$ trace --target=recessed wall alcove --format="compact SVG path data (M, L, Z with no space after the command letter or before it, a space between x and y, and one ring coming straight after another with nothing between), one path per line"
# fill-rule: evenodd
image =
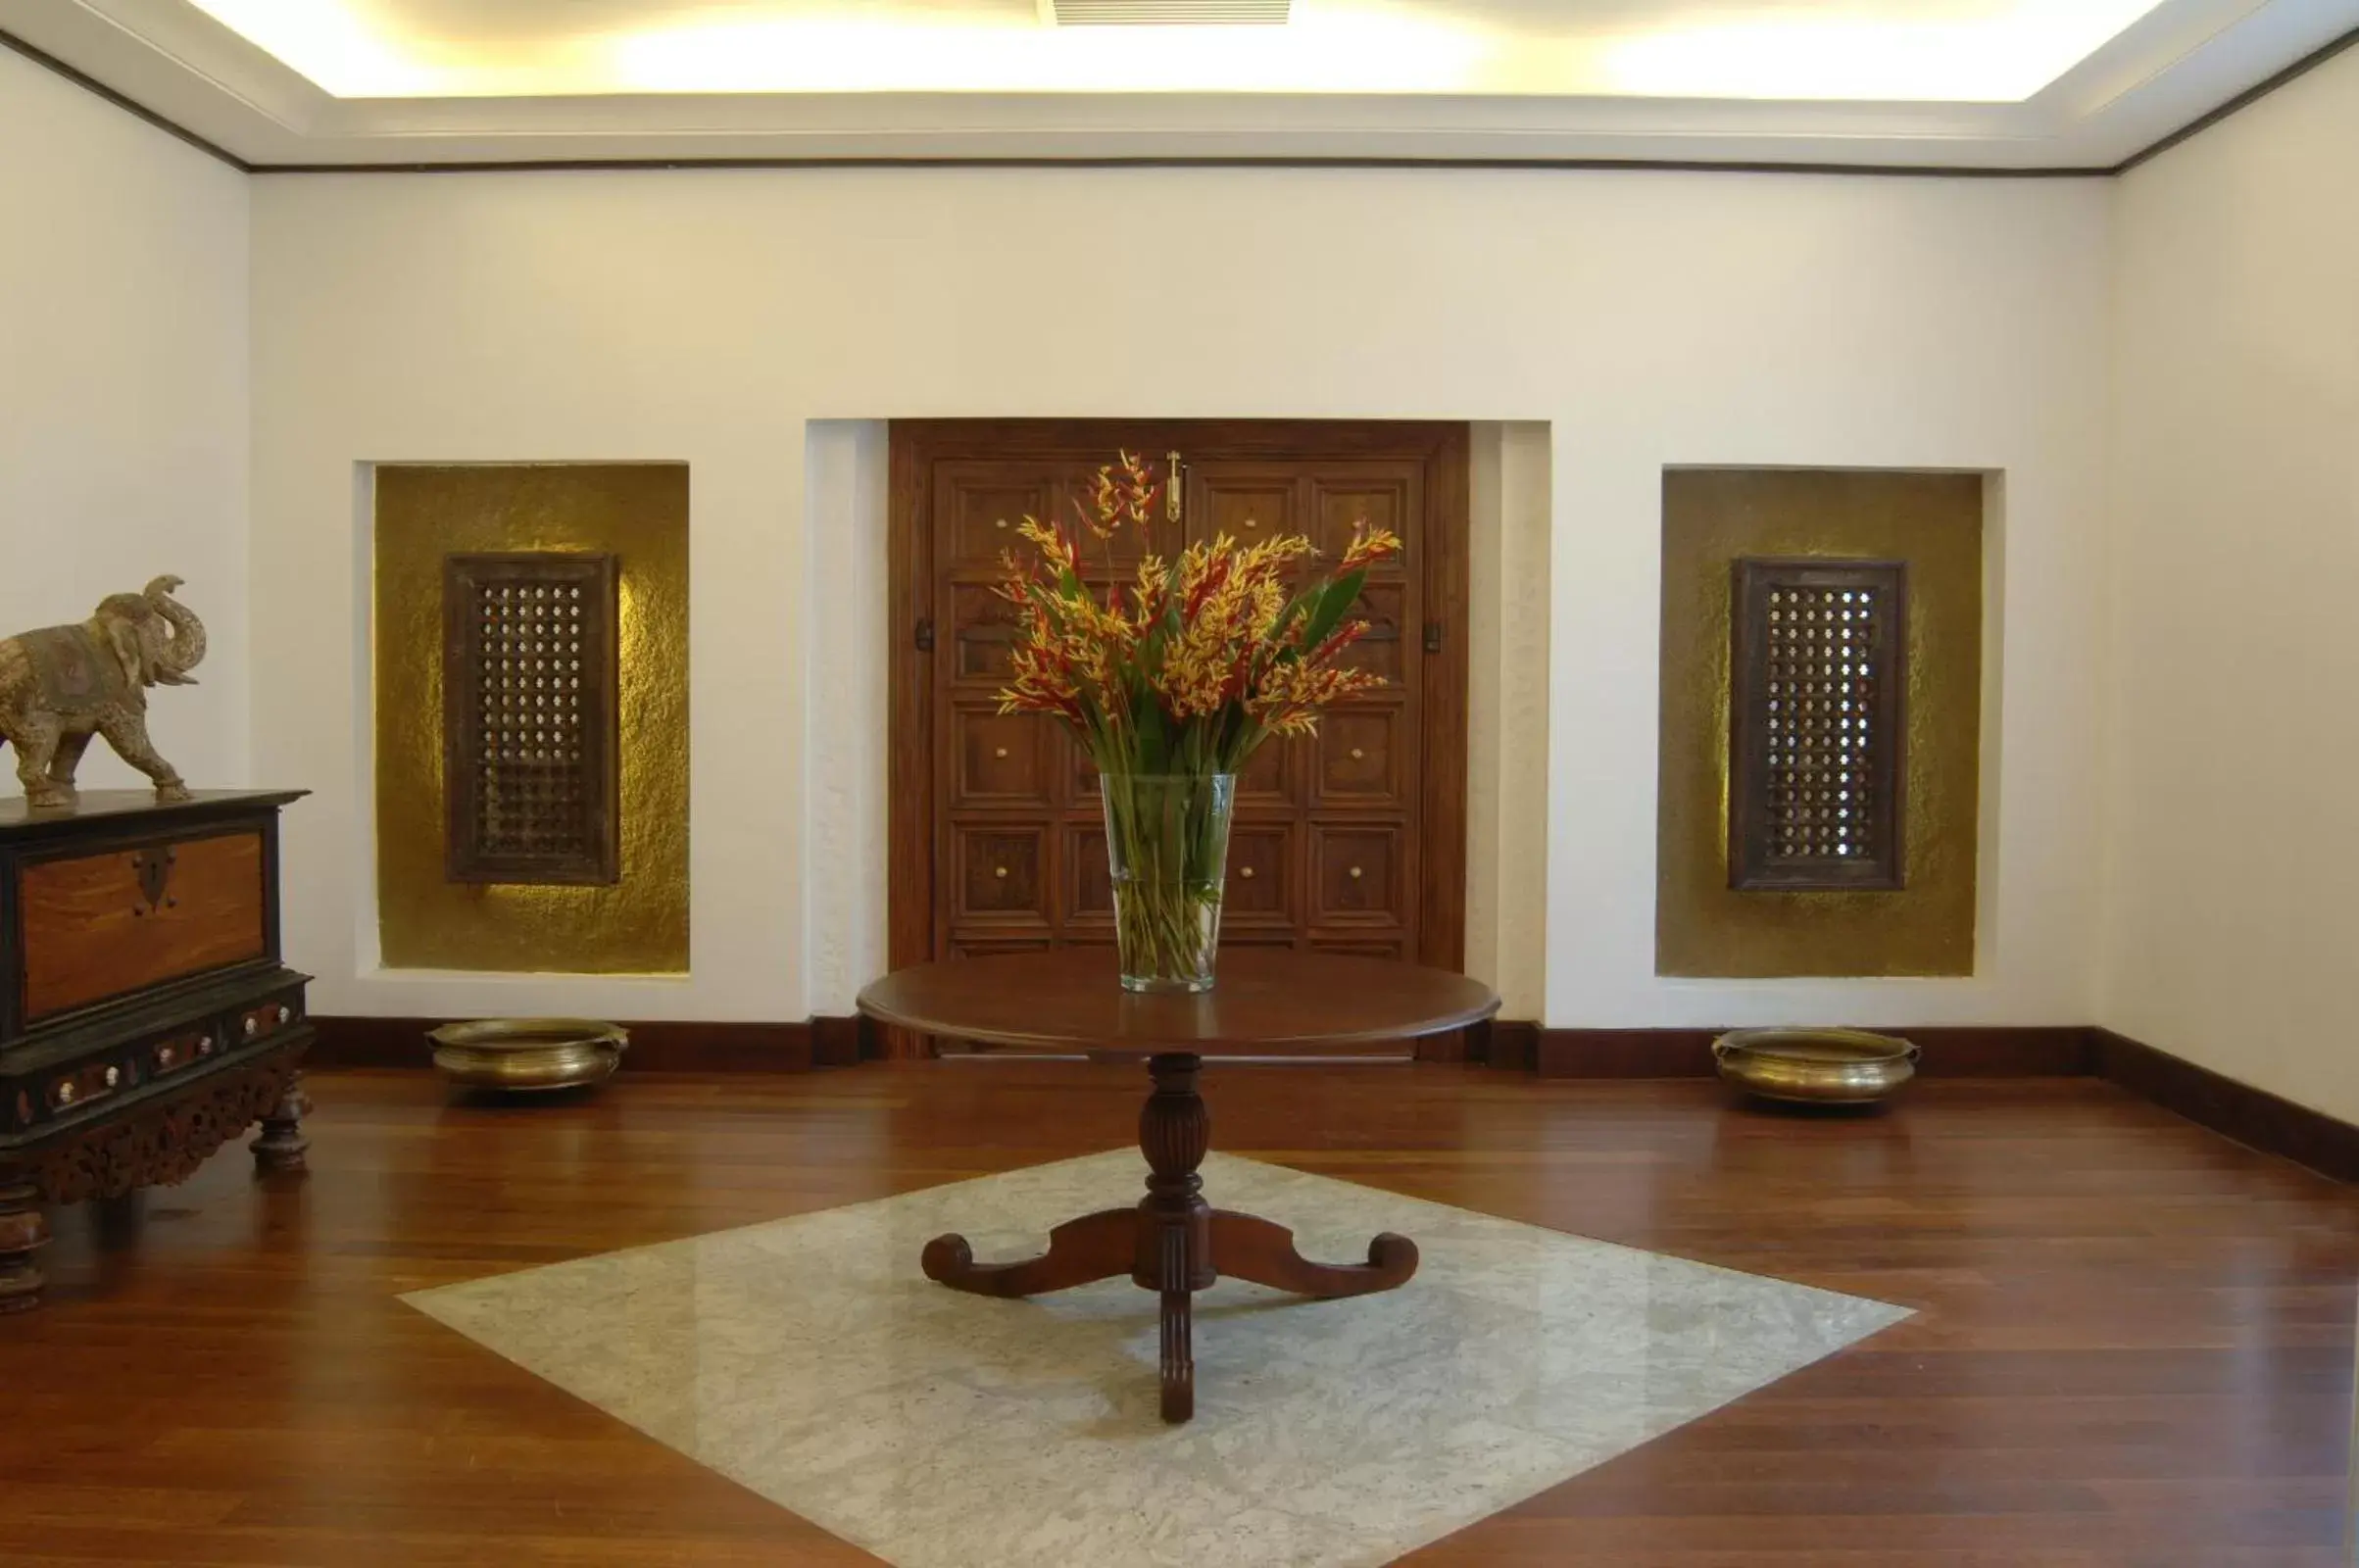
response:
M689 471L681 464L377 464L366 471L372 648L374 907L369 910L380 964L388 970L666 974L689 968Z
M1536 1015L1545 964L1545 860L1532 848L1546 836L1549 432L1544 423L1467 422L1449 427L1462 433L1463 553L1450 568L1463 574L1462 619L1432 629L1465 662L1463 738L1450 740L1447 760L1463 760L1457 953L1470 972L1495 976L1509 1000ZM890 963L891 847L896 843L886 741L892 699L891 662L916 654L917 620L932 617L937 639L952 633L938 617L893 602L891 420L813 420L807 428L807 512L815 572L836 586L811 604L814 639L842 677L812 695L813 749L847 764L814 784L811 841L825 886L857 890L846 918L815 929L811 972L819 994L849 998L862 976ZM1317 518L1293 516L1292 485L1314 499L1321 481L1307 468L1302 474L1278 474L1274 461L1227 458L1214 486L1199 468L1187 493L1241 538L1249 521L1316 531ZM1004 497L986 485L980 499L1005 504L977 516L995 548L1002 534L992 525L1051 499L1012 486ZM1284 891L1306 906L1309 858L1263 874L1295 873ZM1058 823L1077 838L1087 836L1087 806L1059 808ZM1361 918L1365 941L1401 944L1401 930ZM1347 511L1359 504L1339 468L1324 475ZM1277 935L1281 915L1240 921L1248 937ZM1400 896L1416 901L1428 891L1403 868ZM1319 941L1350 942L1353 920L1326 929ZM989 719L986 680L971 707L978 722ZM1338 737L1339 760L1357 744L1365 761L1366 737ZM1404 632L1423 653L1427 614ZM1305 431L1315 422L1269 420L1263 427ZM978 741L989 753L1016 749L1006 737ZM1105 421L1107 442L1126 439L1121 421ZM1364 422L1335 424L1340 431L1380 429ZM1043 941L1046 934L1012 933L1008 941ZM1077 876L1077 848L1063 863Z
M1987 608L1986 518L1996 516L1997 475L1863 469L1689 467L1664 472L1656 923L1656 971L1687 977L1970 976L1975 969L1986 761L1983 755Z

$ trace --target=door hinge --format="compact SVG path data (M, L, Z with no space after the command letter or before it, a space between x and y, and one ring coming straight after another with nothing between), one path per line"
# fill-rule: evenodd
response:
M1425 622L1423 648L1426 653L1437 654L1442 651L1444 634L1443 623L1437 620Z
M913 646L918 652L931 653L935 647L934 625L930 618L919 618L915 624L913 635Z

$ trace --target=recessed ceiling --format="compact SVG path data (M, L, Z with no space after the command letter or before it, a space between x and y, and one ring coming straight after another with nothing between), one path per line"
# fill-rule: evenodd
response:
M2108 167L2359 24L2359 0L1293 0L1283 25L1057 25L1038 0L0 0L0 27L252 163L268 166L611 160L898 159L1645 161L2033 169ZM1153 0L1156 12L1235 12L1236 0Z
M2156 7L2157 0L1298 0L1284 26L1151 26L1117 30L1054 25L1034 0L750 0L724 7L664 0L194 0L195 5L337 97L527 97L565 95L876 91L969 92L1349 92L2016 103L2040 90ZM1218 0L1192 0L1206 19L1224 14ZM1184 15L1191 0L1157 8Z

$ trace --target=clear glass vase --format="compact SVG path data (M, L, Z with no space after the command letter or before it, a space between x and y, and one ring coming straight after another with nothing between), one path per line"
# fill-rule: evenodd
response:
M1213 985L1235 782L1233 774L1166 775L1103 775L1101 779L1123 988L1141 993L1198 993Z

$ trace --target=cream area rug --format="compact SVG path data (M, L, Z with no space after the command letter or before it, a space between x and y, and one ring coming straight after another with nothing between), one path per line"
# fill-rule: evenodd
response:
M1142 1159L1131 1150L1028 1168L869 1202L412 1294L405 1299L451 1328L899 1568L1121 1568L1216 1563L1232 1568L1348 1568L1378 1564L1491 1515L1902 1319L1896 1306L1610 1245L1216 1152L1203 1166L1207 1198L1292 1226L1306 1256L1357 1262L1375 1232L1402 1232L1422 1250L1420 1273L1397 1292L1316 1302L1227 1280L1196 1298L1197 1417L1173 1429L1157 1419L1155 1298L1122 1278L1024 1301L982 1298L928 1283L917 1264L928 1238L958 1230L986 1261L1038 1251L1051 1225L1139 1193Z

